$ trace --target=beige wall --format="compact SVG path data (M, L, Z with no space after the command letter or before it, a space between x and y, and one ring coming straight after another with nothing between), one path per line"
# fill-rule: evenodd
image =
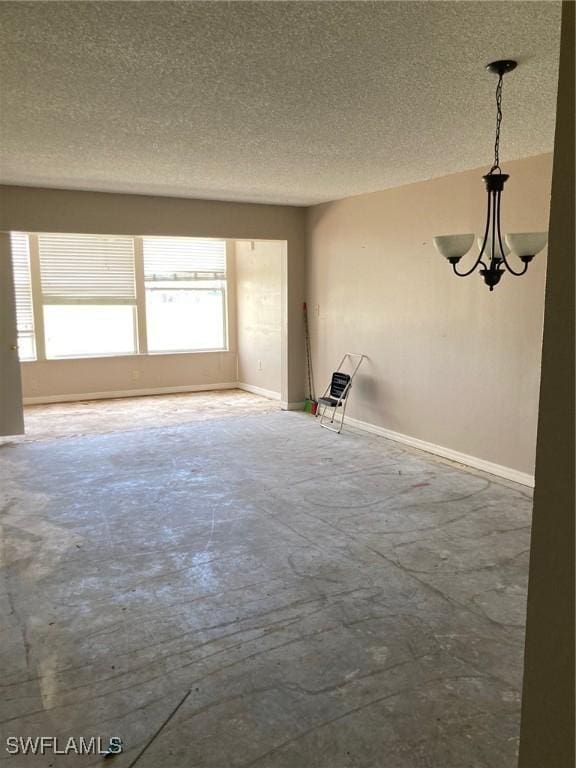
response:
M167 354L150 354L35 361L21 362L22 380L22 393L26 403L57 401L70 397L101 396L107 394L143 393L161 390L180 390L224 385L233 386L237 379L236 305L235 268L233 253L233 243L228 243L227 272L227 327L228 351Z
M123 393L131 391L143 394L148 390L198 388L222 384L234 385L236 378L236 352L214 352L210 353L135 355L114 357L82 358L22 363L22 391L26 402L66 399L65 396L83 396L107 393Z
M550 264L547 277L535 488L530 559L524 681L519 765L523 768L573 768L575 748L574 738L575 616L574 552L575 530L574 362L575 196L575 70L574 49L575 7L573 2L563 2L563 11L560 66L550 225Z
M435 252L431 239L436 234L480 232L485 220L485 192L481 177L485 168L317 206L307 210L307 287L315 381L320 389L344 351L368 354L352 393L348 413L359 420L531 475L534 468L546 253L540 253L522 279L506 275L492 294L477 274L463 280L453 276L447 262ZM545 155L505 164L510 177L503 198L503 227L510 232L547 230L551 172L551 155Z
M276 393L280 396L281 384L282 272L283 244L276 242L237 241L235 249L237 320L238 379L241 383Z
M174 235L239 239L285 240L287 252L285 263L286 313L282 343L282 400L289 403L303 400L304 365L302 339L302 305L304 290L304 209L295 207L219 202L187 199L3 186L0 190L0 231L67 232L142 235ZM235 359L217 352L216 356L166 356L161 371L156 372L155 358L141 363L143 367L135 389L147 388L146 382L160 380L173 382L164 386L174 386L221 382L235 366ZM101 363L90 365L91 374L82 373L78 361L57 361L62 369L77 377L77 387L89 387L89 392L100 391L100 382L111 381L110 389L117 389L117 383L133 376L133 358L100 359ZM27 371L25 365L24 378L25 391L33 395L29 388L33 380L40 381L40 376ZM43 374L54 388L58 378L44 369ZM102 380L92 378L102 371Z

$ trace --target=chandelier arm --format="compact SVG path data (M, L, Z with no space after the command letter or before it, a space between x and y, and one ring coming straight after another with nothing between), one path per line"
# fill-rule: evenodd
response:
M478 266L481 262L481 257L478 257L471 268L464 272L459 272L456 267L456 264L452 264L453 271L457 276L461 277L465 277L471 274Z
M512 268L510 266L505 257L504 256L503 261L505 266L508 271L515 276L520 276L524 275L527 271L529 265L528 262L525 262L523 267L521 271L516 271Z
M519 271L514 270L508 263L502 242L500 222L500 192L498 192L497 220L496 218L498 239L502 259L505 266L508 271L515 276L521 276L526 273L529 265L528 262L524 262L523 268Z
M473 273L480 264L486 269L486 266L482 260L482 259L486 246L490 223L491 213L491 194L489 190L488 195L488 200L486 224L484 233L483 242L478 256L472 267L468 270L464 272L459 272L457 269L457 265L453 263L452 266L454 274L460 277L465 277Z

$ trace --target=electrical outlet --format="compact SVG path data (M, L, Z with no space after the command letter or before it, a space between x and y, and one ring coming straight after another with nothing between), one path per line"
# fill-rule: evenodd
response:
M133 370L132 373L132 380L134 381L138 381L140 378L140 371L138 370Z
M262 371L262 360L258 360L258 370L261 371Z

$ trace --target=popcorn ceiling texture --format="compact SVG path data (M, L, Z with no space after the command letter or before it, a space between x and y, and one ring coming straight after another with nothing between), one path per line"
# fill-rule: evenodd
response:
M0 179L1 183L303 205L396 186L492 163L495 77L484 71L484 64L498 58L518 58L520 67L505 78L501 155L503 162L552 150L553 143L561 3L549 2L181 2L0 3L1 129Z

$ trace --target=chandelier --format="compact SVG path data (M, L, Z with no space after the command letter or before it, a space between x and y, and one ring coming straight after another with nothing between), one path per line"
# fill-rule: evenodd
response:
M480 267L479 272L491 292L498 283L506 270L516 277L525 274L532 259L547 245L547 232L521 233L507 234L503 240L501 232L501 197L504 186L510 175L501 172L499 155L500 133L502 118L502 88L504 75L516 68L518 62L511 60L500 60L491 63L486 67L489 71L498 75L498 83L496 89L496 130L494 150L494 161L489 171L483 178L487 192L487 212L486 223L483 237L478 237L479 253L471 267L463 271L459 271L457 266L461 259L473 246L475 235L471 234L437 236L432 239L439 253L447 259L456 275L460 277L467 277ZM511 265L509 258L511 254L520 259L523 265L516 269Z

